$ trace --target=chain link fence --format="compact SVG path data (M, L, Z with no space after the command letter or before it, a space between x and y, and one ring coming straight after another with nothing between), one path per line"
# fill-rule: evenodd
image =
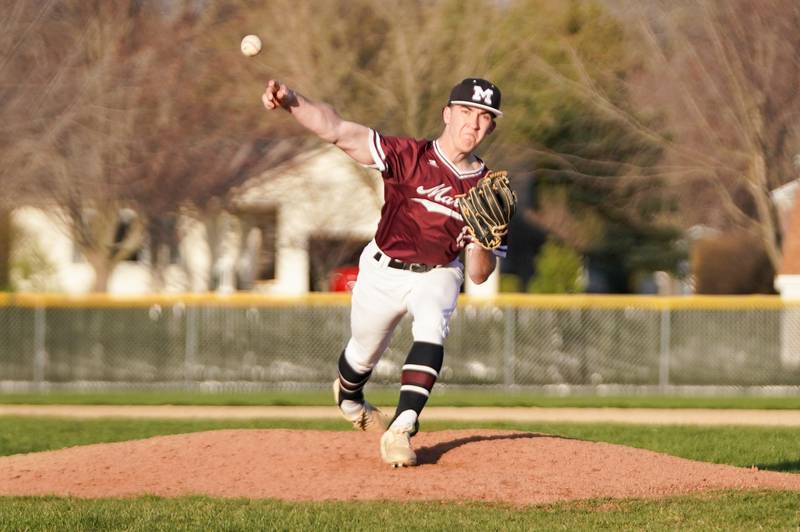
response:
M688 387L703 390L739 388L800 392L800 321L797 308L770 296L664 298L636 296L519 296L482 300L462 298L453 317L440 383L462 386L475 385L570 392L584 390L669 392ZM135 298L4 295L0 300L0 388L5 389L150 387L161 386L190 388L210 384L246 389L326 386L335 376L336 360L349 335L349 297L335 294L318 294L296 299L249 295L219 296L159 296ZM411 341L411 320L403 319L389 348L373 374L372 383L396 384Z

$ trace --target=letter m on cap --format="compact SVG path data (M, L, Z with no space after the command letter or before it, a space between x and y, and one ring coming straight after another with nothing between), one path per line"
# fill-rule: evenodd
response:
M484 90L482 87L476 85L473 87L474 91L473 93L472 100L478 102L483 101L487 105L491 105L492 101L493 94L493 90L489 88Z

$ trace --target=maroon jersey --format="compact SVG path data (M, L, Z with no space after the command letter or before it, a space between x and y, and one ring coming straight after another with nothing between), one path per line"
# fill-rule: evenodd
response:
M389 256L402 261L434 265L446 265L458 256L462 248L461 240L465 224L459 211L456 196L463 194L475 185L488 171L482 161L478 169L465 172L458 169L444 154L439 147L437 141L421 140L399 137L383 136L370 129L370 149L375 165L382 175L384 184L384 203L375 239L379 248ZM505 256L505 243L494 252L500 256Z

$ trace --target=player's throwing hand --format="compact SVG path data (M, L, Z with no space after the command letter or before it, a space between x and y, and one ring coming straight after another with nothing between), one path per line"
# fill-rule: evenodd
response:
M284 84L277 80L269 80L262 96L262 102L267 110L272 110L280 107L287 108L292 105L296 98L294 92Z

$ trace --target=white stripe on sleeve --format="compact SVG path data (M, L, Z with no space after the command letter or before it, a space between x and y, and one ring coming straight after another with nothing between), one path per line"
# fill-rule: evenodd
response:
M380 135L375 131L371 129L369 131L369 149L374 162L374 167L378 169L379 171L384 172L386 169L385 155L380 144Z

